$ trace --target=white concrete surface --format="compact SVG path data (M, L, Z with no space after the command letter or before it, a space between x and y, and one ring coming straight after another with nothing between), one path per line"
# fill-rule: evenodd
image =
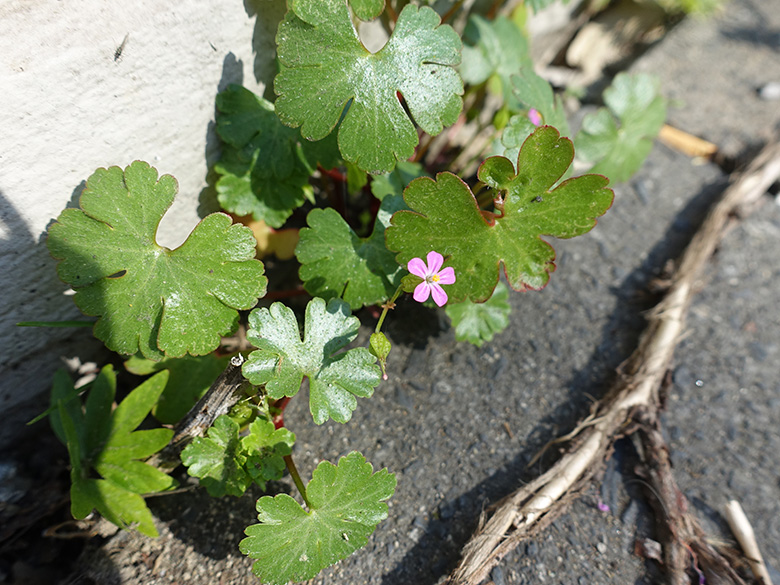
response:
M0 0L0 270L3 286L0 308L0 406L6 416L0 430L0 449L16 431L20 420L46 403L51 374L60 365L58 357L93 353L97 347L87 330L17 328L14 323L23 320L57 320L81 317L71 300L62 294L68 288L56 278L55 265L45 246L45 230L66 205L74 205L84 182L96 168L114 165L125 166L137 159L145 160L162 172L176 176L180 194L162 224L158 240L171 248L182 242L199 219L198 208L209 165L217 155L218 143L213 129L214 97L227 83L241 83L260 94L274 73L274 37L276 26L284 11L284 0L180 0L175 2L144 0L109 2L102 0ZM128 38L118 59L115 51Z

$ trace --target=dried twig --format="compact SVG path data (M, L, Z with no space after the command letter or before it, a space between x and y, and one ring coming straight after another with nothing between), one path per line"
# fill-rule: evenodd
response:
M240 353L230 359L228 366L212 385L207 392L180 422L176 428L174 436L168 445L161 451L146 462L165 470L173 469L180 463L179 456L184 447L196 437L203 436L207 430L219 416L227 413L242 397L243 388L249 384L242 374L241 369L244 359Z
M633 415L638 425L636 435L644 464L644 478L651 491L650 503L655 509L663 552L663 567L670 585L688 585L693 577L694 582L701 582L701 576L708 583L744 585L744 581L736 571L734 567L739 561L736 551L719 546L707 538L697 520L689 511L688 501L677 485L673 475L669 451L662 433L656 405L638 408Z
M743 510L738 501L732 500L728 502L725 510L728 523L744 552L752 571L762 585L773 585L769 573L759 549L754 532Z
M578 426L570 448L553 467L541 476L504 499L490 519L482 525L463 549L461 562L447 581L454 585L476 585L486 578L492 567L521 541L536 533L564 511L565 505L596 473L607 456L615 439L622 431L638 407L656 408L658 390L671 361L675 346L682 332L685 318L700 271L719 243L731 218L742 216L780 176L780 143L766 147L746 171L727 189L722 198L713 208L684 252L668 293L649 316L649 322L636 350L621 367L619 377L611 389L592 409L588 424Z

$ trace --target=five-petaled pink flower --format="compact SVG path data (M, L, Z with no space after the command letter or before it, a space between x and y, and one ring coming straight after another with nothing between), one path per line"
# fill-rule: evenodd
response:
M528 118L534 125L538 127L542 122L542 117L539 111L532 107L528 112Z
M456 279L453 267L441 268L444 259L442 255L434 250L427 254L427 264L420 258L414 258L410 260L407 267L409 272L423 279L423 282L416 286L413 296L414 300L423 303L432 295L434 302L440 307L447 303L448 297L441 286L455 283Z

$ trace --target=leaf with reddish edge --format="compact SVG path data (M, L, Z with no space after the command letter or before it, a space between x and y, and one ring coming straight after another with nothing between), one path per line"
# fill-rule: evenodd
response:
M454 268L458 280L447 289L451 302L471 301L483 302L490 297L498 281L500 267L503 263L508 282L515 290L540 289L547 284L551 272L555 271L555 251L541 236L569 238L588 232L611 205L614 194L607 187L608 179L599 175L590 175L569 179L555 186L571 164L574 152L571 140L561 137L555 128L543 125L524 142L518 158L517 171L510 160L499 156L488 158L479 169L479 179L495 191L494 212L481 210L471 190L461 179L450 173L440 173L435 180L424 178L413 181L403 194L410 211L399 211L391 218L391 226L385 231L388 249L398 252L397 261L404 266L413 258L425 256L431 249L444 255L446 264Z

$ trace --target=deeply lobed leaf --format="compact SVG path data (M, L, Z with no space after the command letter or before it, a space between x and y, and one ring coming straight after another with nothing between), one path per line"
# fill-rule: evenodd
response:
M296 318L292 310L280 303L273 303L270 308L256 309L250 313L247 339L259 349L251 353L242 369L244 376L254 385L265 385L269 397L276 399L297 394L304 377L309 379L310 410L316 424L322 424L329 418L342 423L348 422L357 404L356 397L370 397L381 378L380 368L376 364L376 358L365 348L356 348L337 353L358 335L359 320L352 316L348 303L334 298L326 304L322 298L314 298L306 307L303 341L301 339Z
M414 257L424 257L432 249L444 255L446 264L454 268L458 280L446 289L451 302L473 301L482 302L490 298L498 281L498 273L502 263L509 285L516 290L540 289L548 282L550 273L555 269L553 248L539 236L570 238L588 232L612 204L613 192L605 187L609 181L601 175L588 175L568 180L553 188L573 160L573 145L552 127L545 126L536 130L525 142L519 154L516 174L514 164L504 157L491 157L479 169L479 179L495 191L495 213L482 211L468 186L454 174L440 173L435 180L424 178L413 181L405 191L404 198L412 211L400 211L394 215L385 234L388 248L398 252L397 261L404 266Z
M275 113L273 104L238 85L230 85L217 96L217 131L224 143L220 161L215 165L215 169L221 176L216 185L219 201L224 209L241 216L252 214L256 220L262 220L272 227L279 228L298 206L314 196L308 179L319 162L328 169L339 163L336 140L325 140L316 145L302 139L299 131L283 125Z
M406 208L401 195L385 197L379 209L372 234L366 238L360 238L334 209L314 209L307 216L308 228L300 229L300 239L296 249L296 256L301 264L300 275L306 289L311 295L321 297L327 300L341 296L355 311L365 305L376 304L391 297L400 282L402 270L395 260L394 254L386 249L384 234L393 213Z
M221 497L225 495L241 496L252 482L252 479L245 469L246 455L241 447L238 424L227 416L223 415L215 420L206 437L197 437L181 452L182 463L188 468L189 475L199 478L201 483L212 497Z
M151 514L140 495L165 491L175 486L175 481L163 472L139 460L150 456L167 445L174 432L168 429L133 430L144 420L162 392L168 377L168 371L160 372L137 387L112 411L116 387L116 379L111 366L105 366L92 386L83 411L70 381L59 376L52 395L53 403L57 394L57 410L51 413L52 427L61 430L69 452L71 464L71 511L75 518L82 519L96 509L107 519L122 528L135 528L149 536L158 536ZM68 401L62 400L58 396L73 396ZM101 478L94 477L91 468L100 474Z
M583 120L582 128L576 139L578 157L593 164L591 172L604 173L617 182L626 181L639 169L652 148L653 140L664 123L666 115L666 101L660 94L658 80L651 75L619 73L604 94L604 100L607 107L587 115Z

